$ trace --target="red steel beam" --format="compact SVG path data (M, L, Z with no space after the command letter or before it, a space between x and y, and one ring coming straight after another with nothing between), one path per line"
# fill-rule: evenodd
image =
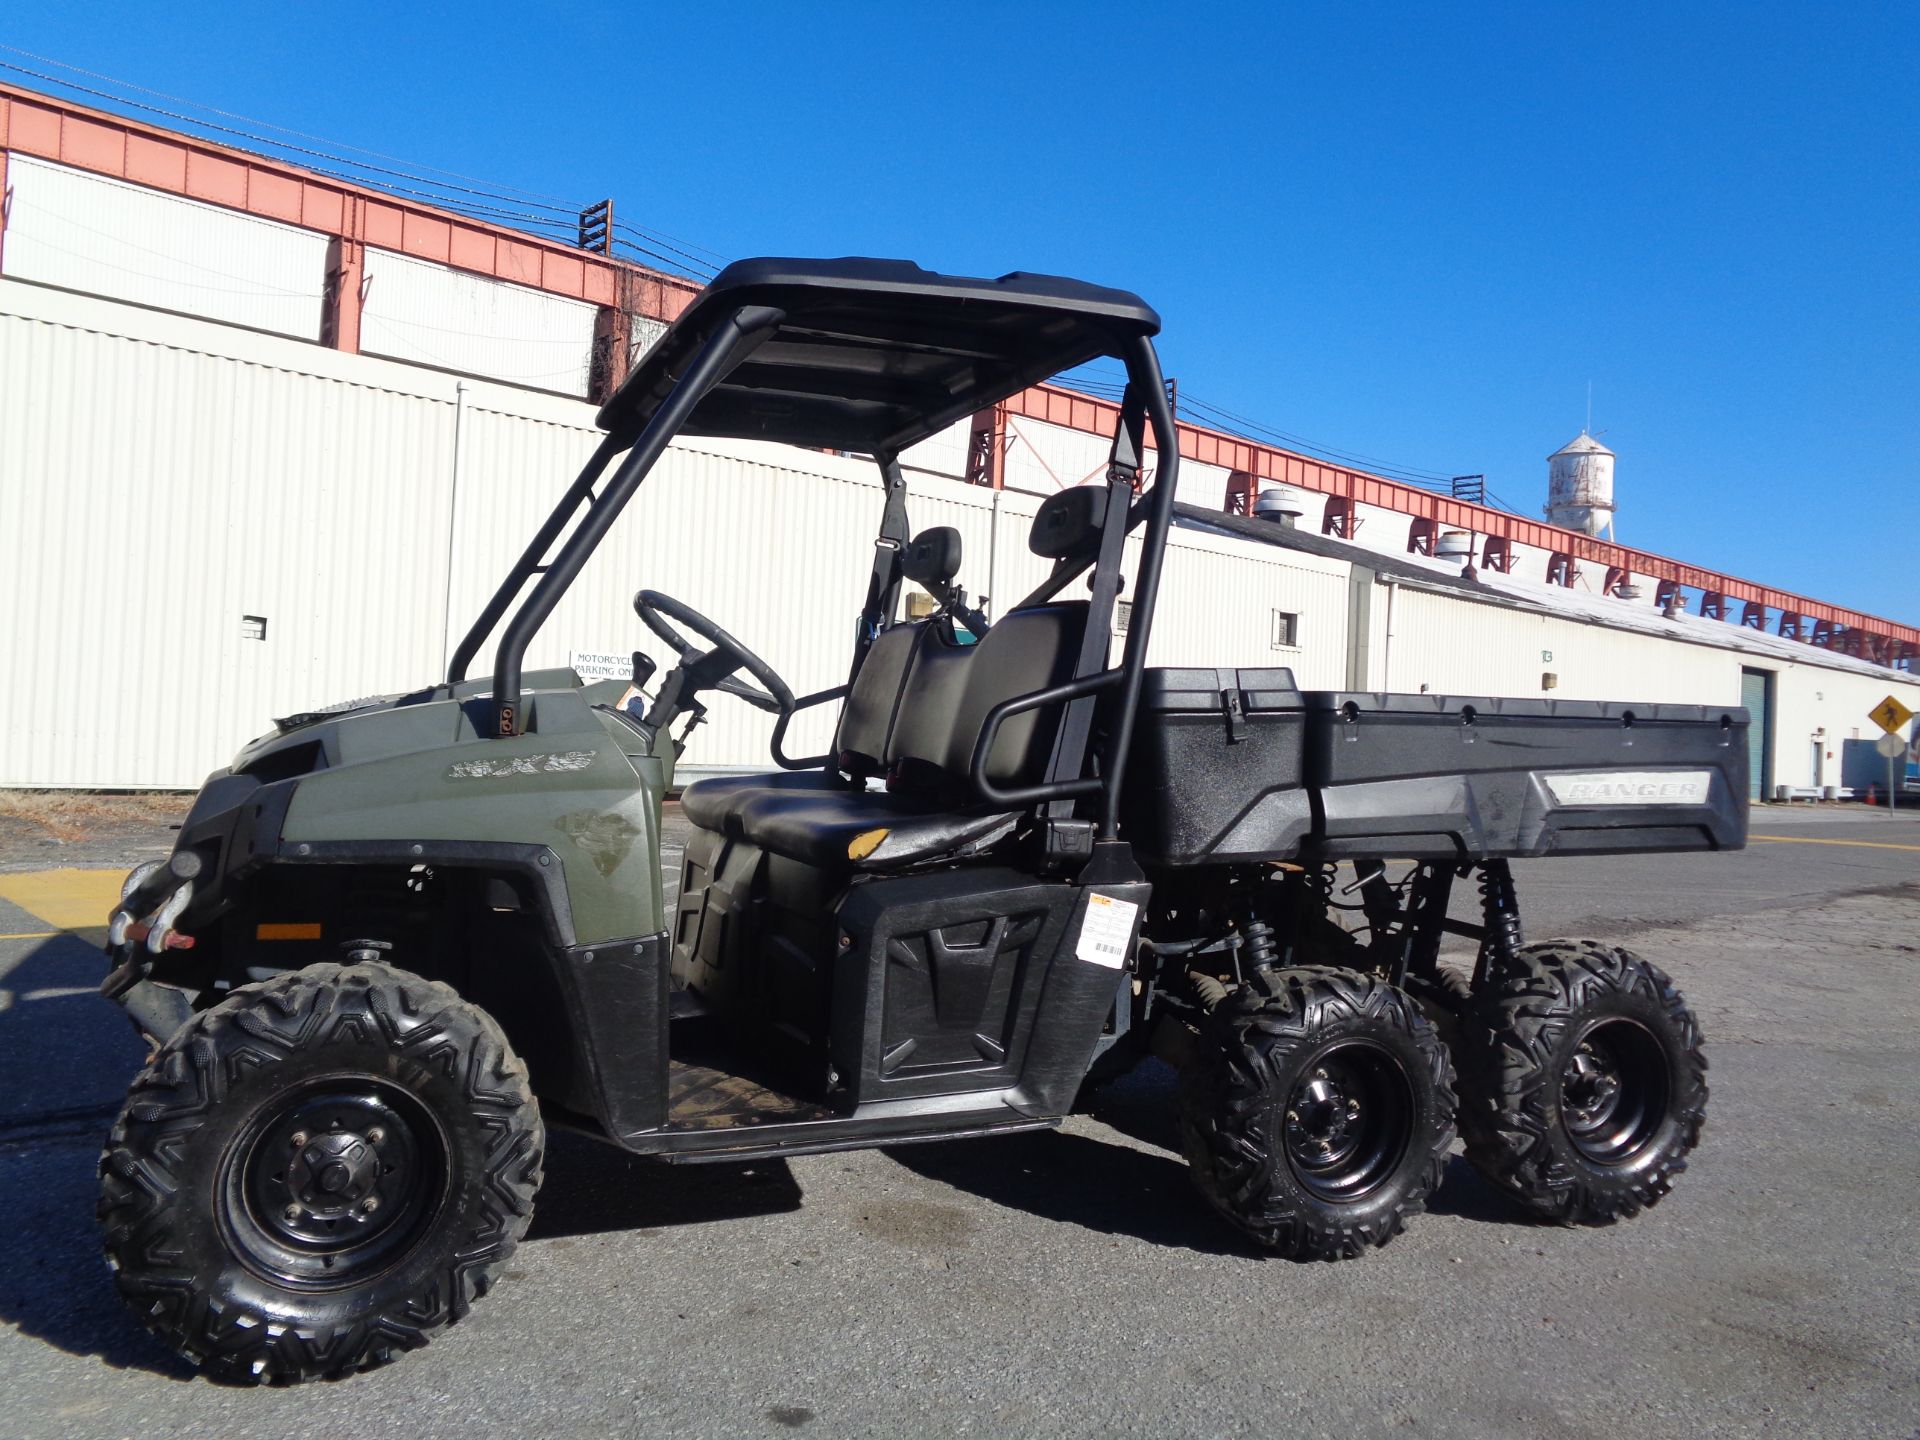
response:
M1668 582L1882 637L1899 644L1920 646L1920 629L1686 564L1646 552L1182 421L1177 424L1181 457L1249 474L1255 482L1270 481L1335 495L1435 522L1438 528L1456 528ZM1118 416L1118 403L1051 386L1036 386L1004 402L1009 413L1104 436L1111 435Z
M0 168L8 150L314 231L601 306L619 306L626 290L640 315L667 321L677 318L700 288L690 281L317 174L292 165L0 83Z

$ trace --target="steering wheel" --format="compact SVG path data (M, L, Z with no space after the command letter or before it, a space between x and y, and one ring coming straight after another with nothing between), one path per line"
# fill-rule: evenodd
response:
M790 688L771 666L715 622L677 599L655 591L641 589L633 599L633 608L641 620L675 651L686 674L688 693L702 689L717 689L741 699L763 711L776 714L791 713L796 702ZM699 649L675 628L675 621L712 646L706 650ZM736 670L744 670L759 683L758 687L732 677Z

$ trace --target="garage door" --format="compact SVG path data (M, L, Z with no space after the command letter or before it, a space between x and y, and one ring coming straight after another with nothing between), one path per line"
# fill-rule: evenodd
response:
M1770 753L1772 672L1743 668L1741 703L1749 712L1751 721L1748 732L1749 764L1749 798L1755 800L1764 798L1770 777L1767 773L1767 763Z

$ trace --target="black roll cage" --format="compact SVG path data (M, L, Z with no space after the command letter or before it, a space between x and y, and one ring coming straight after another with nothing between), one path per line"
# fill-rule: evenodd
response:
M1177 485L1179 450L1171 404L1152 341L1141 333L1119 335L1108 352L1126 367L1127 382L1107 470L1105 520L1095 541L1056 561L1052 572L1019 606L1045 603L1087 570L1093 571L1086 633L1070 681L1006 700L988 712L972 756L968 779L979 800L1002 805L1046 805L1057 818L1073 814L1078 800L1099 796L1097 838L1112 841L1117 833L1121 785L1132 737ZM527 646L702 398L718 385L780 327L785 314L775 307L742 304L713 330L641 429L618 423L608 433L461 640L448 663L447 684L460 685L477 653L532 577L539 576L500 637L491 680L492 735L508 738L522 733L522 663ZM905 483L896 454L875 456L882 473L885 502L865 607L856 630L852 674L877 634L892 622L900 587L899 556L907 537ZM997 787L987 776L988 758L1001 725L1019 713L1067 701L1045 781L1024 787ZM1145 524L1123 656L1118 667L1106 668L1106 653L1121 585L1126 535ZM1087 774L1086 758L1096 702L1106 692L1115 692L1106 740L1095 774ZM827 756L790 761L781 751L788 715L781 715L773 738L774 756L786 768L805 769L830 762ZM1149 428L1158 453L1151 484L1138 494ZM801 698L795 710L844 695L844 685ZM594 483L623 450L625 454L597 493ZM548 552L576 514L579 520L549 560Z

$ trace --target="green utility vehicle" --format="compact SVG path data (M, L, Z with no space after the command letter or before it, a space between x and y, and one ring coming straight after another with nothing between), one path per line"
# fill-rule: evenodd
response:
M1438 1181L1459 1119L1471 1161L1527 1207L1563 1222L1604 1223L1658 1201L1699 1136L1707 1090L1694 1018L1657 968L1594 940L1523 944L1509 857L1739 847L1745 839L1746 713L1712 708L1300 691L1287 669L1146 665L1180 462L1175 421L1152 343L1159 317L1135 295L1045 276L958 279L899 262L753 260L726 269L669 330L599 415L607 435L459 646L441 683L286 718L207 780L168 860L135 870L110 921L108 995L154 1043L102 1155L100 1214L121 1293L164 1341L220 1374L271 1382L346 1374L423 1344L489 1289L530 1221L550 1125L669 1162L730 1161L1055 1127L1082 1091L1152 1052L1180 1067L1184 1140L1201 1192L1253 1244L1293 1258L1346 1258L1390 1239ZM678 434L757 439L873 456L881 516L845 685L801 698L745 644L688 604L643 588L634 609L674 656L663 676L638 654L630 684L522 668L529 640ZM1025 387L1104 355L1127 369L1105 482L1060 491L1040 505L1029 544L1052 568L1035 592L991 617L965 604L956 532L910 530L901 451ZM769 772L688 784L681 801L694 830L671 908L659 872L662 809L686 732L715 691L775 715ZM830 753L785 754L793 715L838 706ZM1438 963L1447 932L1479 941L1471 976ZM1449 915L1453 881L1473 876L1483 895L1477 922ZM934 597L932 615L899 618L906 583ZM496 630L490 677L466 672ZM1112 655L1123 585L1131 620Z

